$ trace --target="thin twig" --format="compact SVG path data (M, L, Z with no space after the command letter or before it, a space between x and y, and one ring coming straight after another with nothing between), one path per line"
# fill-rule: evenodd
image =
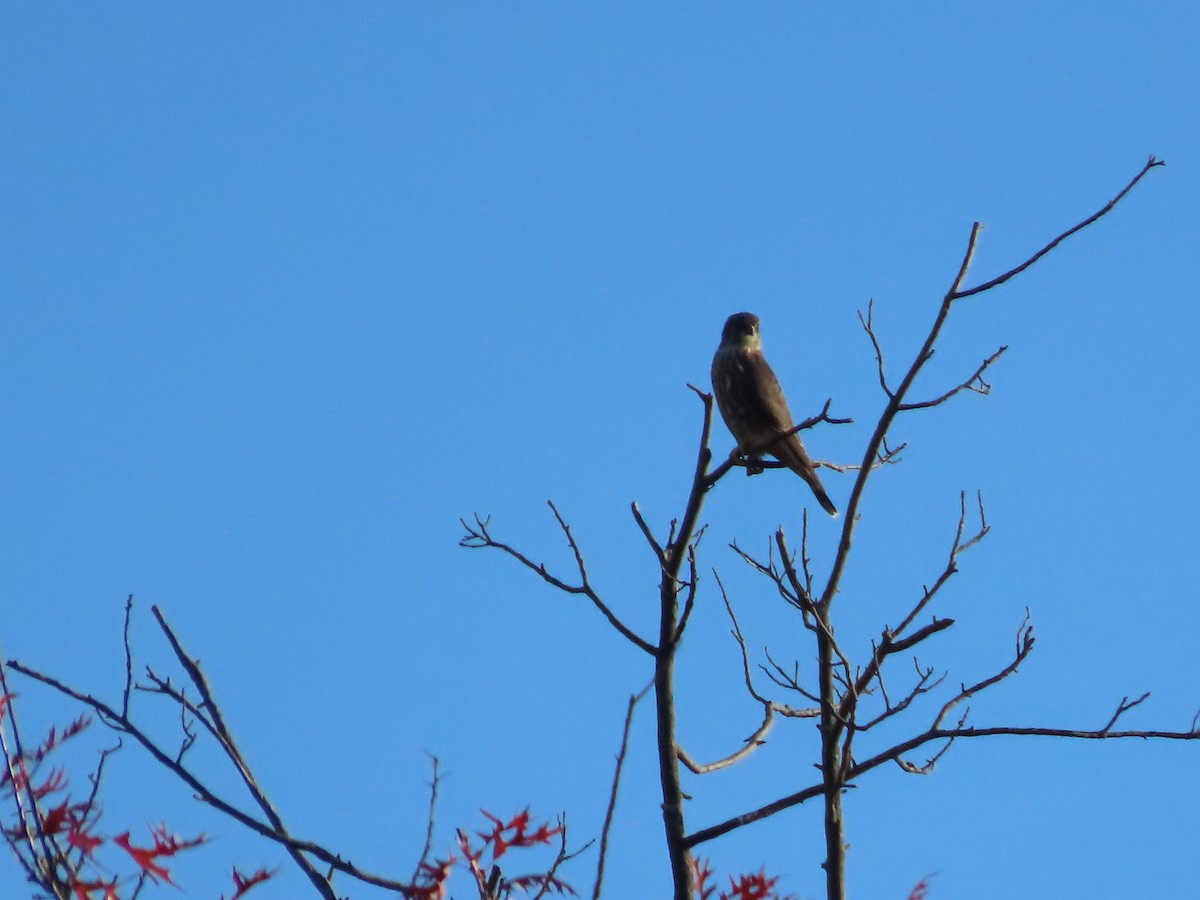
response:
M1005 353L1008 346L1001 346L997 351L983 361L973 374L963 382L931 400L901 403L898 410L905 411L930 408L940 405L959 393L965 391L970 391L984 395L991 393L991 385L982 378L983 373Z
M125 659L125 678L122 699L122 715L128 718L131 693L133 687L133 660L131 644L131 621L133 606L133 595L129 594L126 600L123 633L123 643Z
M421 854L415 867L411 880L414 884L418 882L421 873L427 864L432 848L434 839L435 817L441 779L440 766L440 760L436 755L427 753L432 765L432 775L430 783L430 796L427 813L426 832Z
M958 299L984 292L1000 285L1027 269L1069 237L1089 226L1112 210L1142 179L1154 167L1166 166L1166 162L1151 155L1146 163L1136 176L1111 200L1094 214L1059 235L1025 261L999 276L968 290L957 290L966 274L965 266L956 284L954 299Z
M659 562L660 568L665 569L666 563L666 559L662 545L654 538L651 530L645 520L636 501L631 504L631 510L635 520Z
M1156 739L1189 741L1200 740L1200 731L1136 730L1115 731L1103 728L1090 730L1017 726L996 726L992 727L971 727L947 729L933 728L862 761L856 762L848 769L848 780L856 779L876 768L932 741L1002 736L1034 736L1089 740ZM823 784L818 783L748 812L688 835L686 841L689 848L722 836L736 829L761 820L820 796L824 791Z
M471 549L492 548L502 551L542 577L546 582L566 593L586 596L618 632L644 651L652 655L657 651L654 645L639 636L623 623L604 602L591 585L581 551L570 529L551 500L547 502L565 535L576 560L581 580L580 585L571 585L551 574L543 563L536 563L511 546L493 538L488 527L491 519L474 515L475 525L468 525L465 519L460 519L466 535L460 540L460 546Z
M64 884L60 877L57 866L60 862L69 867L70 860L54 834L47 832L32 773L28 769L29 759L25 751L13 703L14 695L7 682L4 657L0 656L0 711L6 711L7 715L0 715L0 751L4 756L8 779L18 816L20 832L28 847L33 865L41 861L38 883L60 896L66 896ZM11 748L3 725L6 719L12 743ZM69 870L67 882L76 874Z
M1016 648L1013 660L1003 668L991 676L969 687L963 686L958 694L945 703L935 719L932 728L938 729L948 713L957 705L993 685L1015 673L1032 651L1036 642L1032 626L1028 626L1029 612L1027 608L1024 620L1017 630Z
M1124 198L1149 170L1164 163L1152 157L1123 190L1099 211L1061 234L1027 260L1000 276L968 290L963 290L962 286L973 260L982 226L977 222L972 227L966 251L954 280L944 298L926 339L900 383L891 394L866 447L858 476L855 480L846 507L839 544L828 580L820 598L820 604L827 606L837 594L848 560L865 486L886 436L918 374L929 359L954 302L959 299L986 291L998 286L1026 269L1067 238L1096 221L1112 209Z
M177 659L201 696L203 708L210 717L220 739L219 744L238 772L245 786L270 823L273 830L280 835L288 835L288 831L274 805L260 786L239 749L226 723L209 684L198 663L187 654L178 638L168 624L160 607L152 604L151 611L168 641ZM288 846L287 850L293 860L317 891L330 900L337 900L329 880L320 874L310 860L295 848ZM189 738L187 746L194 742L194 737L187 731L185 722L185 732ZM181 705L181 716L187 707Z
M184 765L177 763L143 731L134 723L102 700L74 689L52 677L31 668L14 659L7 662L8 668L34 679L91 708L111 727L132 737L161 765L176 775L193 791L197 798L262 836L277 842L289 850L294 850L314 856L333 870L359 881L389 890L403 893L412 892L413 885L370 873L344 860L341 856L314 842L299 840L264 823L217 795ZM322 896L332 899L332 887L328 893L321 891Z
M613 821L622 773L627 753L634 711L637 705L653 686L652 682L638 693L630 696L627 707L620 746L616 759L616 764L606 811L601 833L597 871L592 894L592 900L600 900L608 848L608 841Z
M875 333L873 325L873 298L869 298L868 307L865 317L861 311L857 313L860 323L871 341L876 358L879 383L884 393L891 399L894 395L893 391L887 385L884 366L883 350Z

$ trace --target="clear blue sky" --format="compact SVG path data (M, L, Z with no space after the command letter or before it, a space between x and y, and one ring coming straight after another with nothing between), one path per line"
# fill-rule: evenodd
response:
M1011 349L992 374L995 392L900 420L906 459L874 482L840 607L842 641L857 653L941 571L963 490L983 489L994 534L970 552L935 612L960 621L921 655L958 684L1002 666L1027 605L1040 643L1024 671L974 705L973 723L1099 727L1123 695L1155 692L1129 726L1185 728L1200 702L1194 450L1200 175L1200 10L1187 2L860 4L140 4L10 4L0 16L0 481L2 650L112 698L120 691L122 600L136 594L139 658L169 668L147 608L159 603L210 675L245 751L296 833L326 843L371 868L407 876L423 838L427 750L445 761L438 846L488 810L567 811L579 840L598 831L626 698L650 678L649 664L581 601L556 594L503 557L457 549L458 516L491 512L496 533L569 574L570 560L543 502L552 497L573 523L606 599L636 629L653 630L656 570L627 512L635 498L658 529L683 510L700 418L688 381L703 385L724 317L744 308L763 316L765 347L800 416L829 398L854 426L818 429L806 440L815 457L855 461L883 402L856 312L870 299L894 370L918 347L977 218L987 224L974 274L995 275L1110 198L1152 153L1168 160L1113 215L1001 290L961 305L918 391L938 393L1003 343ZM880 769L847 798L851 895L897 899L931 871L935 898L1184 897L1195 890L1197 746L999 740L956 746L931 778ZM806 488L785 473L722 482L706 506L705 560L727 579L752 646L812 666L799 623L725 547L732 538L759 549L779 523L797 534ZM210 815L129 747L113 768L105 802L111 829L161 820L215 837L177 870L191 897L218 897L231 863L284 869L256 898L294 898L306 888L281 851ZM680 663L680 740L699 758L731 752L758 722L709 576ZM610 863L611 898L666 896L649 706L638 719ZM689 827L701 827L810 783L813 726L783 723L752 762L687 784ZM706 848L722 872L769 867L801 898L821 896L819 807L798 808ZM24 683L20 707L30 730L70 718L70 708ZM815 568L826 571L835 526L813 522ZM22 896L14 865L2 864L0 896ZM828 475L830 495L843 505L851 478ZM588 888L594 853L570 870Z

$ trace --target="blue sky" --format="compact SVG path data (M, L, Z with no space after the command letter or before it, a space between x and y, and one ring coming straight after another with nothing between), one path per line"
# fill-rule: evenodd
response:
M1040 643L1020 675L974 704L974 723L1101 726L1123 695L1155 692L1129 726L1186 728L1200 702L1193 475L1200 171L1194 4L1087 4L809 4L20 4L0 14L0 393L3 652L114 698L120 689L122 601L136 595L135 644L143 661L169 666L147 608L159 603L209 673L244 749L296 834L325 842L372 868L406 876L423 839L428 750L444 760L439 846L487 810L567 811L578 839L598 831L627 697L650 678L649 664L581 601L558 595L498 555L460 551L458 517L490 512L496 534L569 574L570 559L544 503L552 497L575 527L596 581L624 620L648 635L655 621L655 568L627 511L635 499L658 529L682 512L701 418L687 382L703 385L724 317L745 308L762 315L765 348L799 416L830 398L854 426L817 428L806 440L816 458L856 461L882 403L869 346L854 315L871 299L893 372L919 347L976 219L986 223L975 279L1000 273L1113 196L1153 152L1166 160L1115 213L1000 290L961 304L917 392L938 393L1004 343L992 393L900 419L905 459L873 482L838 612L843 643L861 651L941 571L962 490L983 489L994 532L967 556L935 612L959 621L921 656L958 684L1003 666L1027 605ZM1196 746L996 740L955 747L927 779L880 769L847 798L851 895L896 898L934 871L933 897L1182 896L1194 888ZM812 666L800 624L725 546L761 547L778 524L797 534L807 489L784 473L724 481L708 500L704 566L721 570L752 646ZM113 829L159 820L215 839L178 868L190 896L219 896L230 864L282 866L280 877L251 896L289 898L305 888L280 851L213 817L129 747L113 767L105 806ZM680 661L680 740L702 759L730 753L758 723L710 576ZM612 851L608 897L666 895L649 706L637 719ZM784 723L750 763L687 783L689 827L702 827L810 783L813 727ZM706 848L720 871L770 868L800 897L821 896L819 808L797 808ZM72 709L25 683L20 708L30 730L69 719ZM836 528L813 521L814 566L825 572ZM0 895L21 895L14 865L3 864ZM850 476L825 476L832 497L844 505ZM594 854L572 870L589 887ZM146 721L171 729L145 697Z

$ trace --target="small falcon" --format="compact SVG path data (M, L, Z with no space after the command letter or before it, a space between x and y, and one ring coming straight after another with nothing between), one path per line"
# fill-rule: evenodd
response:
M765 452L775 457L807 482L821 505L830 515L837 516L837 510L823 488L797 433L787 434L795 425L778 380L761 352L760 319L747 311L730 316L724 326L720 344L713 358L711 374L715 397L723 418L738 443L740 452L748 456L751 463ZM773 437L787 435L770 444Z

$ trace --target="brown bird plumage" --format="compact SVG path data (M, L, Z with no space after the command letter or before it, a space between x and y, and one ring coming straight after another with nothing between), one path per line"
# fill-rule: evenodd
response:
M764 452L772 455L803 478L809 485L821 506L831 515L837 516L837 509L827 495L797 434L793 433L771 443L772 439L785 434L795 425L779 382L761 350L759 317L743 311L729 317L725 324L720 344L712 361L712 384L719 409L741 452L753 458L760 458Z

